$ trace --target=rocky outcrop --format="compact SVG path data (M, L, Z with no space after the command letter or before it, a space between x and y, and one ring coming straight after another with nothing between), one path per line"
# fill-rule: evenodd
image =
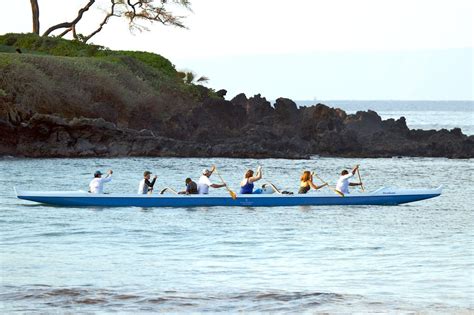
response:
M239 141L231 141L226 143L214 144L203 141L185 141L166 137L156 136L153 131L146 129L139 130L117 127L114 123L108 122L101 118L80 118L66 119L55 115L39 114L26 115L24 119L20 118L24 113L19 113L15 107L2 106L2 118L8 119L0 119L0 132L2 136L0 143L0 155L4 155L28 157L88 157L92 156L101 157L130 156L220 156L224 157L245 156L258 158L272 156L283 158L298 158L303 156L296 152L264 149L258 144L247 145Z
M319 104L314 106L298 108L291 99L278 98L273 106L264 98L259 95L248 98L243 94L238 95L230 101L224 100L225 90L221 90L213 97L204 97L205 93L201 91L202 101L188 110L168 117L153 117L151 109L141 108L130 117L132 128L111 121L126 121L126 117L87 117L65 117L58 114L33 112L24 105L16 104L12 98L0 97L0 155L36 157L145 156L192 156L306 158L311 155L361 157L419 156L459 158L474 158L474 136L465 136L459 128L451 130L409 130L404 118L383 120L375 111L359 112L350 116L342 110Z

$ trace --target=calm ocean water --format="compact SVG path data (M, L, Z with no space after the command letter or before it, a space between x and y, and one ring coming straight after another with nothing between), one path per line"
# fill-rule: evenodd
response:
M308 106L320 102L332 107L338 107L352 114L360 110L374 110L384 119L405 117L409 128L414 129L440 129L444 128L449 130L456 127L462 128L463 133L470 135L474 135L474 101L359 101L335 100L321 101L296 101L299 106Z
M472 206L474 161L427 158L362 159L318 158L311 160L275 160L164 158L124 158L117 159L0 159L0 247L1 286L0 305L2 313L19 313L190 312L385 312L474 313L474 218ZM231 186L236 188L245 168L263 165L265 178L288 190L296 191L302 169L315 170L329 181L334 182L340 169L359 163L366 187L371 190L385 185L411 188L444 186L443 196L403 206L231 208L67 208L41 205L15 199L12 186L37 190L85 190L95 169L114 169L114 180L105 187L108 192L135 192L142 172L148 169L158 174L157 188L168 186L182 189L185 176L197 178L201 169L215 163ZM214 189L213 194L227 194L221 189Z

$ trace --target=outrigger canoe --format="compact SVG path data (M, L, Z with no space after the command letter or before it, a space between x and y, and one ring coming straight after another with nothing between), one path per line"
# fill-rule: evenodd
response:
M17 198L51 205L77 207L200 207L223 206L262 207L281 206L306 206L349 205L398 205L433 198L441 195L442 187L434 189L401 189L384 187L371 192L361 193L354 192L343 197L335 194L313 193L302 195L268 194L238 195L236 199L232 199L229 195L224 196L204 195L165 195L151 194L147 195L131 194L93 194L82 191L53 191L49 192L33 191L16 191Z

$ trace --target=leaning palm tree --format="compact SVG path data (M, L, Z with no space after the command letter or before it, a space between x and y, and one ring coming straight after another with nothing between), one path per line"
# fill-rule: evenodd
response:
M201 76L196 82L205 84L206 82L207 84L210 79L206 76L202 76Z
M205 84L210 80L209 78L205 76L200 76L199 79L195 72L191 71L179 71L178 73L178 77L182 79L186 84Z

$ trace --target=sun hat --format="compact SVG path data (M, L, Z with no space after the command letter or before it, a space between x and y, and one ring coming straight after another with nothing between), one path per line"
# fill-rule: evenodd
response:
M204 175L208 173L209 173L211 172L207 169L203 169L202 172L203 176Z
M94 176L96 176L103 175L100 170L96 170L98 171L95 171Z

